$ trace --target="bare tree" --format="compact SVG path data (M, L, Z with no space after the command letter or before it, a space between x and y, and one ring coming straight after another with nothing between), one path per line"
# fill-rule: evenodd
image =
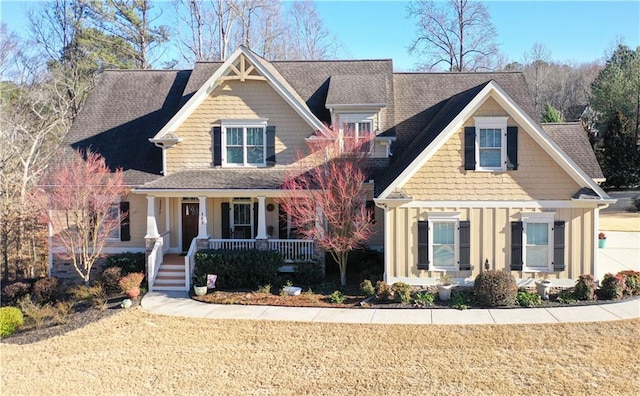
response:
M340 45L337 37L331 35L325 27L316 9L315 3L309 0L293 1L293 6L290 12L293 31L291 37L294 44L291 55L291 58L312 60L319 59L332 59L336 57Z
M412 43L409 49L410 53L418 53L426 55L427 61L421 65L422 69L431 70L443 63L447 70L456 72L490 70L494 69L498 53L497 46L495 42L496 32L486 8L482 3L469 0L449 0L445 3L437 3L431 0L421 0L408 6L409 15L417 19L417 36Z
M285 211L291 218L292 224L305 239L312 239L333 257L338 264L342 285L346 285L346 277L347 261L349 252L361 246L373 232L370 214L366 208L366 192L364 184L367 177L364 168L364 163L369 151L370 137L356 139L354 133L345 132L345 137L337 129L332 128L325 132L318 132L315 139L309 139L312 155L305 157L303 168L292 171L285 180L284 188L287 192L287 198L279 201Z
M69 260L86 284L88 284L92 267L101 256L103 249L120 227L121 221L118 204L121 197L128 193L128 189L124 184L123 172L119 170L112 172L99 154L78 152L72 158L58 163L52 168L41 187L36 191L37 197L46 197L37 201L42 212L53 232L53 241L55 252L64 260Z
M530 51L524 54L525 74L533 95L535 108L538 113L541 113L541 106L540 93L541 87L545 82L547 73L546 73L551 57L551 52L547 47L540 43L534 43Z

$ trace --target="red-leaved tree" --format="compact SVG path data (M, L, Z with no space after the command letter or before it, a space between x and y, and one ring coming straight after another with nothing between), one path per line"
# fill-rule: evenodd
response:
M314 239L317 244L330 254L337 263L340 271L341 284L346 285L347 260L349 252L362 246L373 232L370 215L366 208L366 191L364 183L366 179L364 166L372 143L369 136L356 139L353 133L345 132L344 136L337 130L330 128L326 131L319 132L308 140L311 154L298 161L300 167L287 176L284 185L287 194L286 198L279 201L280 205L291 218L292 225L304 239Z
M88 285L92 267L100 257L106 244L117 237L121 221L119 202L122 196L128 194L129 190L124 183L123 171L119 170L112 172L98 153L86 152L78 152L72 158L59 162L52 167L38 189L39 201L42 212L53 233L51 248L60 259L71 262L79 275Z

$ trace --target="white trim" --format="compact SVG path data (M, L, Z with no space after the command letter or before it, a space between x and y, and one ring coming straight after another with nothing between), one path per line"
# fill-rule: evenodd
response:
M311 111L305 103L297 95L291 94L293 90L286 81L280 81L283 76L275 75L262 63L267 61L260 58L244 46L240 46L216 71L198 90L187 102L153 138L155 140L161 140L166 134L177 130L187 119L222 81L221 79L231 68L240 56L246 57L258 72L267 79L267 81L271 86L307 123L311 127L315 130L324 130L325 126Z
M391 252L393 248L390 238L391 228L390 220L389 207L385 205L384 208L384 265L383 280L389 284L389 280L391 256Z
M371 109L371 111L379 111L383 108L387 107L387 103L380 103L358 104L338 104L326 103L325 107L332 110L338 111L342 109L351 109L355 108L360 109Z
M229 124L223 123L221 127L221 166L230 168L234 167L249 168L261 168L266 167L267 147L266 123L259 122L254 124L250 122L246 123L238 122ZM242 147L243 153L243 163L227 163L227 128L238 129L242 129L242 146L232 146L235 147ZM249 146L247 142L247 130L248 128L262 129L263 141L262 147L263 153L263 163L251 163L247 162L248 156L248 147L260 147L256 145Z
M600 208L596 208L594 211L594 218L593 222L594 230L592 237L593 247L592 246L593 264L593 275L597 280L599 279L598 268L598 262L599 264L598 255L598 248L599 240L598 236L599 232L600 212Z
M268 118L257 118L253 119L220 119L220 126L223 127L226 125L229 126L262 126L266 127L268 123Z
M496 117L474 117L475 129L475 159L476 157L475 171L503 172L507 170L507 124L508 116L502 116ZM499 129L501 142L500 151L500 162L498 167L483 167L480 163L480 129Z
M158 231L157 224L155 216L155 201L156 197L148 195L147 198L147 206L146 229L146 234L144 238L158 238L160 235Z
M208 222L207 217L206 196L199 196L198 199L199 221L198 222L198 232L197 239L209 239L207 227Z
M437 208L444 207L449 208L453 207L458 208L549 208L597 208L603 202L599 201L571 200L540 200L538 201L413 201L402 204L401 207L406 208ZM394 200L375 199L379 202L394 202Z
M459 229L460 213L454 212L456 213L439 212L441 213L427 213L428 229L428 254L429 270L436 271L459 271ZM453 251L454 254L453 259L453 265L449 266L436 266L433 256L434 252L434 223L453 223L454 227L453 232L454 236Z
M520 217L523 224L522 229L522 255L523 253L522 261L523 265L522 272L533 273L547 273L554 272L553 264L554 254L554 228L555 212L523 212ZM538 224L547 224L547 267L527 267L527 226L529 223Z
M462 128L464 124L480 107L489 97L497 101L521 129L525 130L581 187L588 187L592 189L603 199L608 199L607 195L598 184L576 165L574 161L562 151L556 143L543 131L541 127L522 110L517 103L512 100L496 82L490 81L469 103L417 157L401 173L378 197L385 198L397 188L403 186L444 144L451 136Z

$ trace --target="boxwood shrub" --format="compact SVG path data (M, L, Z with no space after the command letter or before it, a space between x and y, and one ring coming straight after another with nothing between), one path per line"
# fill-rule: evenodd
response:
M0 310L0 337L5 337L10 335L14 333L18 328L24 324L24 320L23 315L20 309L15 307L2 307Z
M482 271L476 278L474 285L474 294L479 304L486 306L506 306L515 304L518 290L515 279L510 273L502 271L492 270Z
M107 261L107 267L112 267L116 266L122 268L122 275L126 275L130 273L146 273L145 253L124 252L126 253L115 254L108 256Z
M261 285L279 283L279 269L284 263L283 259L279 252L253 249L245 250L205 249L197 252L195 256L195 275L212 274L217 274L216 288L235 289L246 288L255 289Z

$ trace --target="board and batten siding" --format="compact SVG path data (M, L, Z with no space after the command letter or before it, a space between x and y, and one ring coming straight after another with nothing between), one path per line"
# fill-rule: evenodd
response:
M305 153L307 149L305 141L314 131L266 81L249 80L244 82L230 81L221 83L191 114L178 129L175 133L184 140L167 150L167 173L188 169L201 169L211 167L213 162L212 147L212 127L222 119L247 119L268 118L268 125L276 125L276 156L278 165L287 165L295 162L299 153Z
M542 212L539 208L474 208L440 207L436 208L424 207L398 207L389 209L387 230L389 230L387 248L389 248L387 268L390 272L386 275L391 278L439 278L442 271L433 271L419 270L417 266L418 221L426 221L429 213L448 212L460 212L460 220L469 220L471 229L471 271L449 272L450 276L458 278L475 278L479 273L484 263L488 258L491 269L502 270L509 270L511 261L511 232L510 225L512 221L520 221L522 213ZM547 275L552 279L577 279L581 274L594 273L594 230L593 208L560 208L544 210L555 212L555 220L565 220L565 270L561 272L543 273L535 274L531 272L511 271L516 278L543 277Z
M464 127L474 126L474 121L471 117L461 129L455 132L451 137L402 187L414 200L531 200L568 200L581 188L529 135L509 117L507 125L518 126L518 169L500 172L464 170ZM473 116L494 116L507 115L493 99L488 99Z

